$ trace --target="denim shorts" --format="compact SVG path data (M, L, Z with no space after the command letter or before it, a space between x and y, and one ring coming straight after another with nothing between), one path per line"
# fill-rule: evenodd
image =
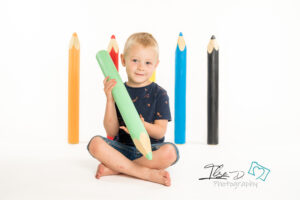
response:
M126 157L131 160L134 160L139 158L143 156L136 148L135 146L131 146L124 144L121 143L117 141L111 140L105 137L98 135L96 135L90 140L87 146L88 152L90 143L93 138L98 137L102 138L105 142L124 155ZM174 165L179 159L179 151L176 145L170 142L162 142L164 143L160 143L152 144L152 151L156 151L157 150L162 146L166 144L169 144L173 146L176 152L177 156L176 160L171 164Z

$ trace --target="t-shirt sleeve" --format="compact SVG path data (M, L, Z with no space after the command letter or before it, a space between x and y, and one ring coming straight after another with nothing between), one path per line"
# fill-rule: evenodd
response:
M166 91L163 91L158 97L156 105L155 116L154 115L154 120L159 120L164 119L170 121L172 120L171 117L169 102L169 98Z

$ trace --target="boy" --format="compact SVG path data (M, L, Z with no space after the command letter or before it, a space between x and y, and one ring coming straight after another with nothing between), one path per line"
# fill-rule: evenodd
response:
M102 176L112 175L121 173L136 177L141 179L158 183L168 186L170 186L171 182L169 174L165 169L176 162L179 156L177 147L173 143L164 142L164 137L167 128L167 124L171 119L169 104L169 99L166 91L157 84L149 80L159 63L158 48L158 44L152 35L148 33L137 33L130 36L126 42L123 54L121 54L122 65L126 67L126 72L129 80L124 84L139 114L150 137L153 154L153 158L151 161L146 159L135 147L123 120L115 103L111 92L116 83L114 79L108 80L109 76L103 80L104 89L107 99L104 121L104 127L108 136L114 138L114 141L101 136L96 136L92 138L87 147L92 156L101 162L98 167L96 174L97 180Z

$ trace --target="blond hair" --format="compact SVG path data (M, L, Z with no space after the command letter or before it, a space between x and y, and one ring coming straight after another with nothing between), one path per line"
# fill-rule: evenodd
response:
M153 47L157 53L157 57L158 59L159 51L158 44L155 38L149 33L143 32L138 32L140 33L135 33L130 36L127 40L125 44L123 53L125 58L126 58L130 49L132 45L137 44L139 44L143 46L144 47Z

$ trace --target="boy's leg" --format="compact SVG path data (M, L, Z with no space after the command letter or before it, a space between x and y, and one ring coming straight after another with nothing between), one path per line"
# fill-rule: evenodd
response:
M154 159L150 160L147 159L143 156L133 161L136 163L143 166L153 169L165 169L171 165L175 162L177 158L177 154L175 149L174 149L173 145L169 144L163 144L158 150L154 151L153 152L153 158Z
M163 144L158 150L154 151L153 152L153 158L151 161L146 159L145 157L141 157L133 161L135 163L148 168L155 169L165 169L171 165L176 161L177 157L177 153L173 145L169 144ZM97 171L96 178L100 178L100 176L119 174L119 173L113 170L102 164L100 164Z
M145 167L133 162L127 158L122 154L106 143L102 138L98 137L94 137L91 141L89 145L89 150L92 155L98 160L111 170L132 176L145 180L162 184L169 186L170 184L170 179L169 175L167 171L161 170L152 169Z

